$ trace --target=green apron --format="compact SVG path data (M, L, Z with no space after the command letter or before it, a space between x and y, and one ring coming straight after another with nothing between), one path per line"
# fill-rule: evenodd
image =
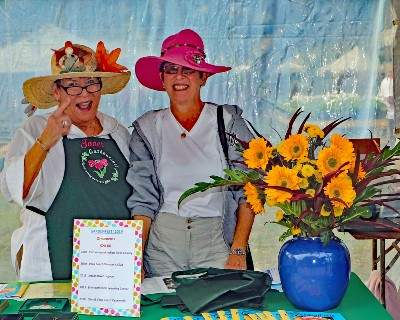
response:
M61 186L51 206L45 215L47 228L48 247L53 279L71 279L71 274L73 220L77 218L86 219L127 219L131 218L126 202L132 191L131 186L127 183L125 178L129 166L127 161L114 140L109 135L110 139L91 137L87 138L71 139L63 138L63 143L65 155L65 171Z

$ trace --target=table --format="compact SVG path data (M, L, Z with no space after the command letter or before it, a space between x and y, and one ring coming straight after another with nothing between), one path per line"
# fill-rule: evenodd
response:
M329 311L341 313L347 320L373 319L386 320L393 319L386 310L372 294L356 274L352 273L349 286L344 298L338 308ZM135 319L150 320L154 320L169 316L184 316L178 309L166 309L162 308L158 305L142 306L142 316ZM296 310L287 300L284 294L274 291L269 291L264 298L264 310L276 310L280 309L289 310ZM2 313L18 313L18 308L23 302L11 300L9 306ZM111 318L104 316L97 316L94 318L90 316L80 315L80 320L111 320Z
M385 288L385 275L393 266L400 256L400 248L399 244L400 240L400 227L387 219L379 218L373 221L367 220L355 220L348 223L339 231L349 232L355 239L362 240L372 240L372 270L377 270L378 264L379 262L381 283L381 300L384 306L386 305ZM392 251L398 251L387 266L386 264L386 255ZM388 248L386 248L385 240L394 240ZM377 248L378 239L379 241L379 257Z

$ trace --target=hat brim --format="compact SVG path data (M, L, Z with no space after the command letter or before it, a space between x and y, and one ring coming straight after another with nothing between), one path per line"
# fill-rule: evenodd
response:
M208 73L209 75L213 75L217 73L225 72L231 70L231 68L224 66L220 66L209 64L204 61L197 65L188 62L180 57L167 57L147 56L141 58L136 62L135 67L135 73L140 83L146 87L152 89L159 91L165 91L162 81L160 77L160 65L164 62L169 62L190 68L199 71Z
M34 106L41 109L46 109L54 106L58 104L53 95L53 87L54 81L61 79L83 77L98 77L102 79L102 88L100 92L102 95L107 94L113 94L119 92L126 86L130 78L131 74L129 71L124 73L106 72L73 72L55 75L36 77L26 80L23 84L23 92L26 99Z

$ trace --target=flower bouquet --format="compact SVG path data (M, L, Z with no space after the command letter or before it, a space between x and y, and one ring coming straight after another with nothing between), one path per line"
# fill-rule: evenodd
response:
M287 228L279 240L283 240L291 235L295 237L287 242L281 248L278 259L278 265L282 286L287 298L299 309L318 311L328 310L337 307L346 292L350 277L350 254L345 245L334 235L333 230L339 226L359 217L367 218L371 217L371 208L377 205L384 206L397 212L390 202L400 200L400 194L382 191L386 185L400 182L395 176L399 175L400 171L392 167L400 154L400 142L393 148L386 147L381 150L376 145L376 153L369 153L363 158L350 140L340 134L333 134L327 138L334 128L348 119L337 119L322 129L317 125L308 123L309 113L302 121L294 133L293 127L301 112L299 108L290 120L284 139L278 144L274 146L260 134L249 142L242 141L233 135L230 140L235 141L243 160L237 162L234 169L226 169L224 178L217 176L211 176L212 182L200 182L182 194L179 202L194 193L221 186L242 186L248 203L256 214L263 212L265 204L278 209L275 214L275 222Z
M350 140L338 134L331 134L329 141L327 137L335 127L349 118L335 120L322 129L317 125L308 123L310 112L298 126L297 132L293 132L294 124L302 112L299 108L290 119L287 131L281 142L274 146L260 134L249 142L242 141L235 136L230 137L236 144L238 152L242 152L243 160L236 164L243 168L225 169L226 177L211 176L212 182L200 182L182 194L179 203L192 194L204 191L210 188L224 186L243 186L244 193L255 214L263 213L265 204L271 207L277 207L275 222L288 228L279 239L283 240L290 236L320 237L324 244L334 237L333 230L339 226L359 217L367 218L371 216L371 208L375 205L384 206L395 211L390 202L400 200L400 193L383 193L382 187L389 184L399 183L400 179L394 179L393 176L399 175L400 171L392 167L400 154L400 142L393 148L386 147L376 153L371 153L362 159Z

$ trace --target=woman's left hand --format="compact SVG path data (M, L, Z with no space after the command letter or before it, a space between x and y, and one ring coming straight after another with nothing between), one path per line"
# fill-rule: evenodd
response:
M237 255L231 254L229 255L224 267L225 269L229 269L246 270L247 266L246 261L246 256L244 255Z

